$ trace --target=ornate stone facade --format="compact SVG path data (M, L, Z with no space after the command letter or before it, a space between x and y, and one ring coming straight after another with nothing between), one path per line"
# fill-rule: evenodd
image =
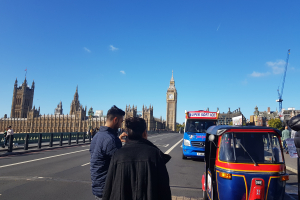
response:
M222 112L224 113L219 113L218 124L221 125L228 125L232 122L232 118L235 117L242 115L243 115L243 122L247 123L246 122L246 119L239 108L233 111L230 110L230 108L228 108L228 112L226 113ZM219 108L217 108L217 113L219 110Z
M86 114L87 108L86 106L84 110L83 106L80 104L79 100L78 89L78 85L76 88L76 91L74 95L74 98L71 104L70 109L70 115L74 115L78 118L82 120L84 120L86 118Z
M282 109L282 113L280 119L285 123L283 124L288 125L289 120L293 117L300 114L300 110L295 110L295 108L289 108L286 110L287 109Z
M62 104L61 100L60 102L57 106L57 107L54 112L55 115L62 115L63 113Z
M71 104L70 115L63 115L58 113L62 112L62 104L60 103L54 115L40 115L40 109L36 110L35 107L32 109L34 89L34 81L30 90L27 84L26 78L24 82L21 87L17 87L17 79L14 86L12 108L11 117L9 118L4 117L0 119L0 131L4 131L8 126L12 126L15 133L34 133L57 132L86 132L90 124L93 128L102 126L105 124L106 118L102 117L96 117L89 120L86 114L86 106L84 109L79 101L78 88L77 86L73 101Z
M251 125L260 126L266 126L268 125L268 121L271 119L279 118L279 114L277 110L275 111L271 111L269 106L267 111L259 111L257 105L254 109L256 110L252 113L255 115L251 115L250 118L250 123Z
M159 129L164 129L165 127L165 123L162 119L162 117L160 117L160 119L153 117L153 106L150 105L148 109L146 105L145 107L144 104L141 112L137 111L137 106L134 106L134 105L131 107L126 105L125 114L125 119L131 117L139 117L143 118L146 122L147 127L147 131L153 131ZM125 128L125 123L123 123L123 128ZM140 113L141 113L141 115L137 114Z
M26 77L22 85L18 87L18 83L17 78L15 81L13 93L12 105L11 110L11 118L26 118L29 111L33 109L32 108L34 93L35 84L33 80L31 88L28 87Z
M175 87L175 82L173 76L173 70L172 72L172 76L170 82L169 87L166 94L167 109L166 114L166 125L167 129L174 131L176 130L176 125L177 107L177 91Z

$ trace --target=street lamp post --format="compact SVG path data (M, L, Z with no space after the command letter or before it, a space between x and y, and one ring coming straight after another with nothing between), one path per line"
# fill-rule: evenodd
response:
M92 115L89 115L89 130L93 129L92 128L92 124L91 123L92 119Z

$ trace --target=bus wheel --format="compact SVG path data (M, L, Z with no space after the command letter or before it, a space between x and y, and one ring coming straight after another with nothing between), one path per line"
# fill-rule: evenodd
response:
M187 159L187 158L182 152L182 159Z

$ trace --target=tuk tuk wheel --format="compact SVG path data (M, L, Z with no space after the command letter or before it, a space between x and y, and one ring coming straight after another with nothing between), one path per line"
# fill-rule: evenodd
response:
M203 200L208 200L206 191L203 191Z
M187 159L187 158L182 152L182 159Z

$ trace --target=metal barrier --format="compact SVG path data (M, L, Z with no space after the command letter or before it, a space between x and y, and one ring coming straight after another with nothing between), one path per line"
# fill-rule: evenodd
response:
M72 133L22 133L14 134L13 141L9 139L7 142L9 149L8 147L8 152L11 152L13 149L13 144L23 145L24 143L24 150L28 150L29 145L33 146L29 144L37 144L36 148L37 147L40 148L42 147L42 143L49 142L49 147L53 147L53 142L59 142L58 145L61 146L64 144L72 145L71 144L74 139L74 143L78 144L80 139L85 144L86 134L85 132L74 132ZM4 136L2 133L0 136L0 146L4 145ZM67 143L64 143L64 141L67 141ZM89 142L90 140L90 134L89 137Z

